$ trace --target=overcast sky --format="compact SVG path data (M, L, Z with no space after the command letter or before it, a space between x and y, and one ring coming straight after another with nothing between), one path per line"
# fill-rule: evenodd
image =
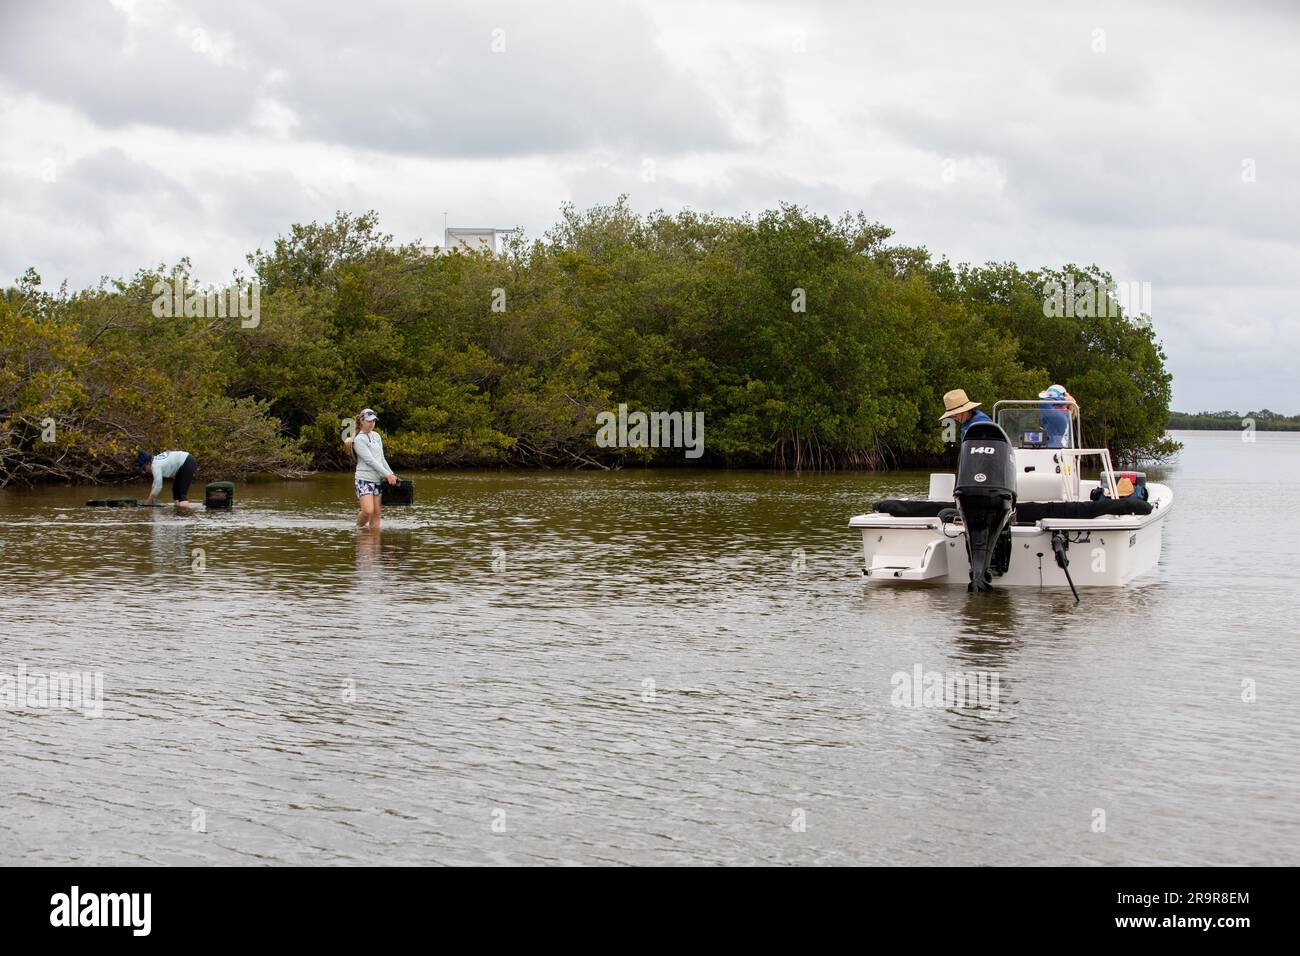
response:
M743 214L789 200L832 215L860 210L896 229L898 239L959 261L1012 260L1025 267L1097 263L1125 282L1150 282L1153 321L1171 359L1175 408L1299 411L1300 259L1299 5L1045 4L618 2L227 2L220 5L168 0L20 4L0 1L0 283L35 265L51 289L64 279L79 287L188 254L202 280L221 280L290 225L373 208L396 239L441 243L444 211L452 225L519 227L539 237L567 200L584 207L628 193L634 209Z

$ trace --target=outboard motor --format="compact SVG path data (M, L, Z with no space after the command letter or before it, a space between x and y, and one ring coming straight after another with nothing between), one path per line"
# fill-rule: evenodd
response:
M1003 429L992 422L977 422L968 429L961 447L954 492L956 505L962 516L971 577L969 591L991 591L993 574L1006 572L1010 557L1010 525L1015 507L1016 472L1014 451Z

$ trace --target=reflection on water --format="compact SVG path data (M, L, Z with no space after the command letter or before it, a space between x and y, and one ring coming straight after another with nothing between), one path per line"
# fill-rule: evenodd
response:
M895 587L862 579L860 541L845 523L877 497L925 494L924 474L800 476L691 472L419 474L416 506L385 511L382 531L357 531L349 477L242 485L231 513L85 509L86 487L0 493L0 571L11 586L0 649L0 673L73 669L104 674L104 717L18 705L0 712L6 743L0 763L12 792L0 814L0 853L36 862L462 862L1296 863L1297 708L1289 679L1299 662L1293 622L1300 440L1260 433L1252 446L1221 435L1195 435L1167 478L1178 494L1159 574L1121 591L1016 590L977 595L944 586ZM897 707L891 699L892 676L922 670L997 675L999 707ZM1091 832L1095 809L1107 811L1107 833Z
M416 545L415 538L410 528L389 527L389 521L385 519L383 528L379 530L368 528L355 530L355 585L370 592L381 592L389 590L400 592L404 589L403 575L412 569Z
M185 520L172 521L154 520L149 523L150 539L149 557L154 571L179 571L188 570L190 563L190 556L188 548L188 524Z

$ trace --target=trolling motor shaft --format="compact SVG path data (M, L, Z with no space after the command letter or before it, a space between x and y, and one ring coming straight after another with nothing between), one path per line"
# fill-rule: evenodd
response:
M1065 531L1057 530L1052 533L1051 544L1055 557L1056 562L1063 571L1077 604L1080 599L1069 571L1068 540Z

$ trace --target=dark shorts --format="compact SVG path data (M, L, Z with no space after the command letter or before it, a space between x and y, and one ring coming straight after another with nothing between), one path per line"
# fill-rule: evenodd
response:
M365 496L382 496L382 487L381 483L354 478L357 496L359 499Z
M197 463L195 458L191 453L182 467L173 478L172 495L174 501L188 500L188 492L193 478L197 469Z

